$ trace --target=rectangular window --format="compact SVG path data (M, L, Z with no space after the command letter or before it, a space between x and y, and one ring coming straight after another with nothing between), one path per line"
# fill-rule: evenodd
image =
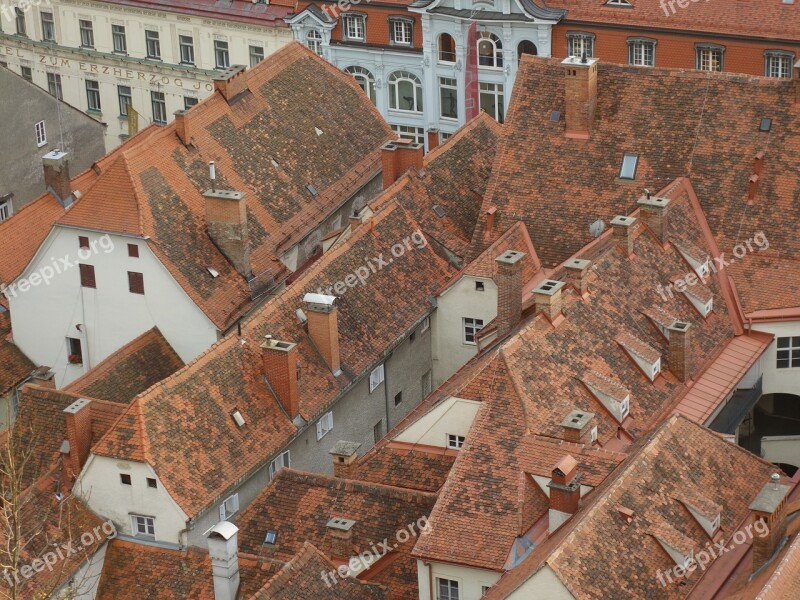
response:
M365 18L363 15L349 14L343 17L344 25L344 30L346 39L352 41L365 41Z
M723 69L723 57L724 49L720 47L697 47L697 61L696 68L705 71L712 71L721 72Z
M773 78L791 78L794 59L794 55L786 53L770 52L766 52L766 59L765 76Z
M41 147L47 144L45 121L40 121L35 124L35 131L36 137L37 147Z
M181 63L188 64L194 64L195 60L194 52L193 39L191 36L182 35L179 36L180 58Z
M154 478L148 478L150 477L146 478L148 487L153 489L157 489L157 480Z
M127 46L125 25L112 25L113 51L116 53L127 54Z
M11 206L10 201L2 201L0 204L0 222L1 222L7 219L11 216Z
M777 368L781 369L788 368L795 368L800 367L800 337L781 337L777 338Z
M269 470L270 479L272 479L278 471L282 468L290 468L290 451L285 451L278 456L270 463Z
M395 407L401 404L402 402L402 391L397 393L394 397L394 405Z
M139 249L138 245L134 244L129 244L127 245L128 251L128 256L134 258L139 258Z
M120 478L121 484L126 485L132 485L131 480L131 476L130 474L126 474L122 473L124 474L120 474Z
M151 91L151 102L154 122L160 124L166 124L167 120L166 104L165 99L165 94L162 92Z
M479 330L483 328L484 323L482 319L470 318L463 318L463 340L465 344L476 344L476 335Z
M461 600L459 593L459 582L455 580L444 579L436 577L437 592L438 592L437 600Z
M590 34L567 34L568 40L568 54L572 57L581 57L585 54L588 59L594 57L594 36Z
M21 69L21 74L24 79L30 82L32 82L33 77L32 74L32 70L30 67L22 66Z
M79 365L83 363L81 339L77 338L67 338L68 357L68 361L70 364Z
M253 46L249 46L250 66L251 68L255 66L263 60L265 56L264 48L259 46Z
M88 237L84 236L79 236L79 249L90 249L90 243Z
M427 397L431 393L432 389L432 372L428 371L422 376L421 381L421 385L422 389L423 399Z
M48 90L50 94L60 100L64 99L63 98L62 87L61 82L61 78L59 74L47 73L48 86Z
M390 125L391 129L397 133L402 134L402 137L409 139L417 143L424 144L425 140L425 132L424 128L402 125Z
M328 433L333 429L333 417L332 412L327 412L329 413L324 414L321 419L317 423L317 440L321 439Z
M194 106L198 104L199 100L195 97L184 96L184 109L187 110Z
M26 36L26 26L25 15L24 11L17 7L15 8L16 26L16 31L17 35Z
M397 45L403 45L410 46L412 42L412 22L405 19L395 19L390 21L391 27L392 42Z
M429 329L430 325L430 317L427 317L423 319L420 329L420 333L424 333L425 332Z
M374 391L384 380L384 366L385 365L381 364L372 371L370 375L370 379L369 383L370 389L370 393Z
M128 116L128 107L132 105L132 92L130 86L126 86L118 85L118 94L119 112L120 116Z
M479 83L480 105L481 109L486 112L499 123L504 123L504 91L503 84L487 83Z
M440 114L442 118L458 119L458 95L456 81L455 79L439 77L440 89Z
M131 515L134 535L144 537L155 538L155 518L153 517L137 515Z
M83 47L89 48L93 48L94 46L93 25L91 20L84 20L80 19L79 22L81 45Z
M654 58L655 54L655 42L647 40L631 40L629 43L629 64L637 66L654 66L655 62Z
M217 40L214 43L216 69L225 69L230 66L228 44L228 42Z
M86 288L90 288L97 289L95 274L95 269L93 265L80 264L79 267L81 286Z
M220 521L225 520L236 513L239 509L239 500L238 493L236 493L227 498L224 502L220 505L219 512Z
M144 295L145 291L144 290L143 274L135 272L128 272L129 289L130 293Z
M383 436L383 423L381 419L379 422L374 425L373 430L373 437L376 444L380 441Z
M45 42L55 42L56 40L54 20L53 14L49 12L41 12L42 37Z
M619 179L634 180L638 164L638 155L630 153L625 153L623 157L622 164L620 170Z
M101 112L101 108L100 93L99 82L94 80L86 80L87 107L89 111Z
M159 34L157 31L149 30L145 30L146 44L146 54L147 58L156 59L161 59Z
M460 449L463 445L466 437L462 436L453 434L448 434L447 436L448 440L447 444L448 448L456 449Z

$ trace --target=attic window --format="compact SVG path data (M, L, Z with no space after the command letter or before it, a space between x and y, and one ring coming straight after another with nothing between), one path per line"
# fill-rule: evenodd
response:
M634 180L638 164L638 154L624 153L623 159L620 171L619 179Z
M277 540L278 533L274 530L268 530L265 535L264 544L275 545Z
M634 6L627 0L608 0L606 4L607 6L632 8Z
M481 292L485 291L485 285L483 281L476 281L475 284L475 290Z
M760 121L759 131L762 132L767 132L771 131L772 119L768 118L762 118L761 123Z
M443 218L446 214L444 210L441 206L437 205L433 205L433 209L439 218Z
M687 288L683 293L695 309L705 318L713 311L713 296L705 298L700 295L705 288L697 290L693 288Z
M240 411L237 409L233 411L232 416L235 422L239 428L243 427L245 424L245 420L243 416Z
M619 335L616 340L622 347L634 362L644 373L650 381L654 381L661 369L661 357L659 352L644 342L629 333L626 332Z
M314 186L310 184L309 183L306 187L306 188L311 195L315 197L316 195L317 197L318 193Z

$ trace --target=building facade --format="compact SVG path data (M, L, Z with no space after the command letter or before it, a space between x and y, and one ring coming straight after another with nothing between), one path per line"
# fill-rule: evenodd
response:
M17 73L107 125L106 150L111 150L132 133L129 129L129 106L138 114L138 130L153 122L163 124L170 122L175 111L187 109L212 93L214 76L234 64L253 65L292 39L291 34L281 18L291 10L278 4L247 4L247 8L214 9L214 3L205 1L192 8L177 7L168 2L156 0L143 9L140 3L121 0L110 2L92 2L81 0L55 0L45 3L30 3L24 8L6 4L0 12L0 61Z

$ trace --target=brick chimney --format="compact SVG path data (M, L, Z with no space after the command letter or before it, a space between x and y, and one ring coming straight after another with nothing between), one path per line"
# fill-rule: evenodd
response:
M309 335L331 371L335 376L341 371L340 366L339 334L338 329L338 310L334 303L337 297L314 293L307 293L302 300L307 303L306 315Z
M238 553L238 529L234 524L227 521L220 521L210 531L207 540L209 555L211 561L215 600L237 600L240 580Z
M634 238L635 226L638 220L634 217L618 215L612 219L611 224L613 231L613 238L621 247L628 257L632 256L635 247Z
M596 437L596 427L594 423L595 413L589 412L574 410L561 422L563 440L573 443L591 445L593 441L592 437Z
M553 468L551 474L551 480L547 485L550 491L549 526L549 532L552 533L578 511L580 497L580 482L581 476L577 471L577 463L571 455L565 455Z
M570 259L565 265L565 275L566 283L571 286L584 298L588 293L588 278L592 264L590 260L580 259Z
M640 217L647 227L651 230L662 246L666 244L668 240L669 231L668 216L670 199L652 196L649 192L638 199L637 203L640 208Z
M352 538L353 536L353 528L356 523L353 520L339 517L334 517L329 520L327 524L327 529L331 542L331 558L349 558L353 552Z
M763 168L763 165L765 154L763 150L757 153L754 158L754 165L753 170L754 174L760 176Z
M353 214L349 218L350 223L351 233L356 231L363 223L365 219L364 213L363 209L359 210L355 208Z
M333 468L335 477L346 479L353 479L355 462L358 457L358 450L362 445L361 443L339 440L329 452L333 459Z
M522 260L526 254L513 250L508 250L496 258L497 268L495 279L498 291L496 324L497 322L497 335L498 339L503 337L520 322L522 310Z
M771 481L764 486L749 507L752 515L753 531L753 563L752 568L754 573L770 560L786 535L786 508L787 500L791 487L780 483L780 476L777 472L771 476Z
M207 231L211 239L228 260L240 274L247 278L252 277L252 270L250 260L250 248L245 193L227 190L208 190L203 194L205 201Z
M174 113L175 121L176 133L181 142L186 146L190 145L191 131L189 125L189 110L179 110Z
M486 228L485 232L487 237L489 237L494 228L495 224L495 219L497 210L497 206L491 206L486 210L485 214L486 224Z
M55 373L47 366L39 366L31 375L33 384L44 388L55 389Z
M560 281L552 280L544 280L532 290L535 302L535 314L542 313L552 322L556 321L562 312L562 298L561 293L565 283Z
M63 410L65 416L67 435L70 449L68 458L70 471L73 478L78 476L89 455L91 446L92 431L90 401L86 399L79 399Z
M215 92L217 91L229 102L238 95L247 90L246 66L242 65L233 65L218 76L213 79Z
M691 323L676 321L668 328L669 333L668 354L668 363L670 371L674 374L677 379L683 382L691 378L692 370L690 330Z
M45 185L47 190L52 191L57 197L59 201L65 208L72 203L72 193L69 169L69 165L68 154L59 150L54 150L44 155L42 159L44 172Z
M569 138L589 139L594 121L597 102L597 59L582 57L569 57L561 63L565 70L566 131L565 135Z
M299 394L298 390L299 366L297 344L289 342L275 340L268 336L266 340L261 346L265 376L281 404L291 419L295 419L300 414L299 407Z
M748 180L747 197L748 203L752 203L755 199L755 197L758 191L759 181L759 175L753 173Z
M439 130L435 128L430 128L432 129L428 129L427 134L428 152L434 150L439 144Z
M418 170L422 168L423 164L424 146L409 139L399 139L388 142L382 146L382 167L383 189L387 189L410 168Z

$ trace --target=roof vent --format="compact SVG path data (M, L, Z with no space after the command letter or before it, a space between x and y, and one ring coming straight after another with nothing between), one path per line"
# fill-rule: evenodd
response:
M243 427L245 424L245 420L243 416L240 411L237 409L232 412L232 416L235 422L239 428Z
M319 136L323 135L323 130L317 127L314 128L314 129L317 136Z
M444 209L441 206L437 205L433 205L433 209L439 218L443 218L446 214Z
M307 184L306 188L311 195L315 197L319 194L318 193L316 189L312 184Z
M600 219L590 224L589 229L590 235L596 238L602 234L605 229L605 225L604 220Z
M762 118L760 122L759 129L760 132L770 132L772 123L772 119L770 118Z

